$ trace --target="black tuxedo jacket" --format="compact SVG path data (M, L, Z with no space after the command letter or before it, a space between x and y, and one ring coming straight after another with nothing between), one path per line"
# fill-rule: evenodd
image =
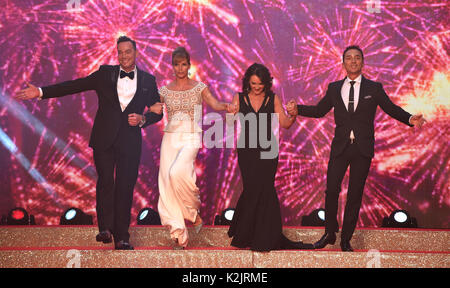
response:
M336 157L343 152L350 138L350 131L354 130L355 141L362 154L371 158L374 156L374 123L377 107L380 106L382 110L392 117L410 126L409 122L410 114L392 102L387 95L384 90L381 83L375 82L362 77L359 96L358 104L354 113L349 113L346 108L341 96L341 89L345 79L330 83L325 96L314 106L298 105L298 114L302 116L318 118L322 117L334 107L335 130L335 134L332 141L330 158Z
M160 98L154 76L137 68L137 89L133 99L128 105L126 109L122 112L119 101L117 90L117 84L119 76L120 66L102 65L98 70L86 77L68 81L48 86L42 87L43 95L42 99L59 97L89 90L95 90L98 97L98 107L93 126L90 139L89 146L95 149L106 149L112 146L117 137L120 128L122 128L121 137L132 147L140 147L142 139L141 133L141 129L162 119L162 115L151 113L145 114L146 118L146 122L142 127L136 126L130 126L128 123L128 115L132 113L142 114L146 106L150 106L160 101Z

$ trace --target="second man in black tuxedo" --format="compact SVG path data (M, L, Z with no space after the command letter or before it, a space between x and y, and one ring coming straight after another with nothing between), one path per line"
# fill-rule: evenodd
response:
M380 83L366 79L361 73L364 62L362 50L357 46L350 46L345 49L343 56L343 64L347 74L347 78L329 84L326 94L316 106L296 105L294 101L289 102L287 109L292 116L297 115L316 118L323 117L334 107L335 134L331 144L331 150L327 173L325 208L325 219L326 224L325 233L321 239L315 243L315 248L322 248L329 244L334 244L339 227L337 219L339 194L341 190L341 184L348 167L350 166L349 184L341 236L341 247L343 251L353 251L350 242L357 223L363 194L364 187L374 153L374 122L376 111L378 106L390 116L403 123L410 126L421 126L425 121L421 115L412 116L390 100Z
M142 142L141 129L162 119L162 104L158 103L160 98L154 76L136 67L136 43L125 35L118 39L117 43L119 66L103 65L96 71L86 77L40 88L31 85L18 93L17 98L22 99L38 98L43 99L59 97L89 90L95 90L98 97L98 108L93 126L89 144L93 149L93 155L98 177L96 189L97 211L98 224L100 233L96 237L98 242L111 243L113 235L116 249L127 250L133 249L129 242L129 236L128 232L134 187L136 183L141 153L141 146ZM150 107L150 112L142 115L146 107Z

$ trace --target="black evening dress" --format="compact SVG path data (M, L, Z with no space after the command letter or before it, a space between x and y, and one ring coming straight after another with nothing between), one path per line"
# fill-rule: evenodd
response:
M276 157L272 159L262 159L261 152L271 150L261 145L259 138L260 126L264 125L268 128L263 138L274 137L271 126L271 115L274 111L274 101L275 95L270 91L266 93L261 109L254 111L247 93L239 93L239 112L245 116L252 112L256 115L257 125L250 131L249 121L245 121L241 118L241 133L237 148L238 158L238 163L241 173L243 185L243 191L238 201L228 233L229 237L233 237L231 245L240 248L249 248L254 251L265 251L285 249L313 249L313 245L289 240L282 232L282 221L279 201L274 185L278 162L278 143L276 143ZM255 148L249 147L250 135L258 140ZM239 141L244 141L241 137L245 137L245 147L240 148ZM245 124L245 133L242 132Z

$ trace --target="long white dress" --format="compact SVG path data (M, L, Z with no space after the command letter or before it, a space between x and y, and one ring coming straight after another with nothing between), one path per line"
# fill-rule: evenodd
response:
M199 212L200 204L199 190L196 184L196 176L194 168L194 163L199 149L201 145L201 111L202 99L201 92L207 87L204 83L198 82L192 89L181 91L176 91L170 90L165 86L161 87L159 91L167 108L168 122L164 130L160 153L160 167L158 179L159 191L160 195L158 203L158 211L163 225L169 228L170 232L170 236L173 240L178 239L179 245L186 247L188 243L188 234L185 223L185 219L194 223Z

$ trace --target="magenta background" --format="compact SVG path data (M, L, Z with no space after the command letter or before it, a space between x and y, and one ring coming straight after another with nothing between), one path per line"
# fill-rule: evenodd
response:
M383 218L396 208L406 209L417 219L421 228L450 228L449 154L449 13L447 1L381 1L380 13L369 13L366 1L250 1L242 0L220 1L153 1L81 0L81 11L68 11L65 1L16 1L0 0L0 90L0 127L18 149L12 154L4 137L0 137L0 213L5 214L14 206L22 206L35 215L38 224L58 224L60 216L67 207L76 206L94 215L96 174L88 141L97 106L95 92L88 92L47 101L16 102L11 96L28 82L41 86L88 75L102 64L117 64L115 40L122 33L136 39L138 47L138 66L155 75L160 87L172 78L170 54L179 45L185 46L191 54L194 78L208 84L215 97L228 102L240 88L244 70L256 61L269 67L275 79L274 91L286 102L294 98L298 103L315 104L322 97L329 82L342 79L341 55L346 45L357 44L365 51L364 74L370 79L382 82L393 102L413 113L423 113L428 121L422 130L412 129L390 118L379 109L376 119L376 140L375 155L367 182L358 227L379 227ZM297 123L281 134L280 160L276 183L285 225L300 226L301 216L323 206L327 163L334 130L333 112L321 119L298 118ZM200 149L196 165L202 204L201 214L207 223L212 223L214 215L236 203L242 188L235 149ZM145 129L140 172L135 190L132 224L139 209L148 206L155 208L158 198L157 178L159 163L159 150L164 126L162 122ZM340 218L344 208L349 175L344 180L340 203ZM25 169L17 157L25 157L33 170ZM36 171L44 178L42 183L32 177ZM204 114L212 110L205 107Z

